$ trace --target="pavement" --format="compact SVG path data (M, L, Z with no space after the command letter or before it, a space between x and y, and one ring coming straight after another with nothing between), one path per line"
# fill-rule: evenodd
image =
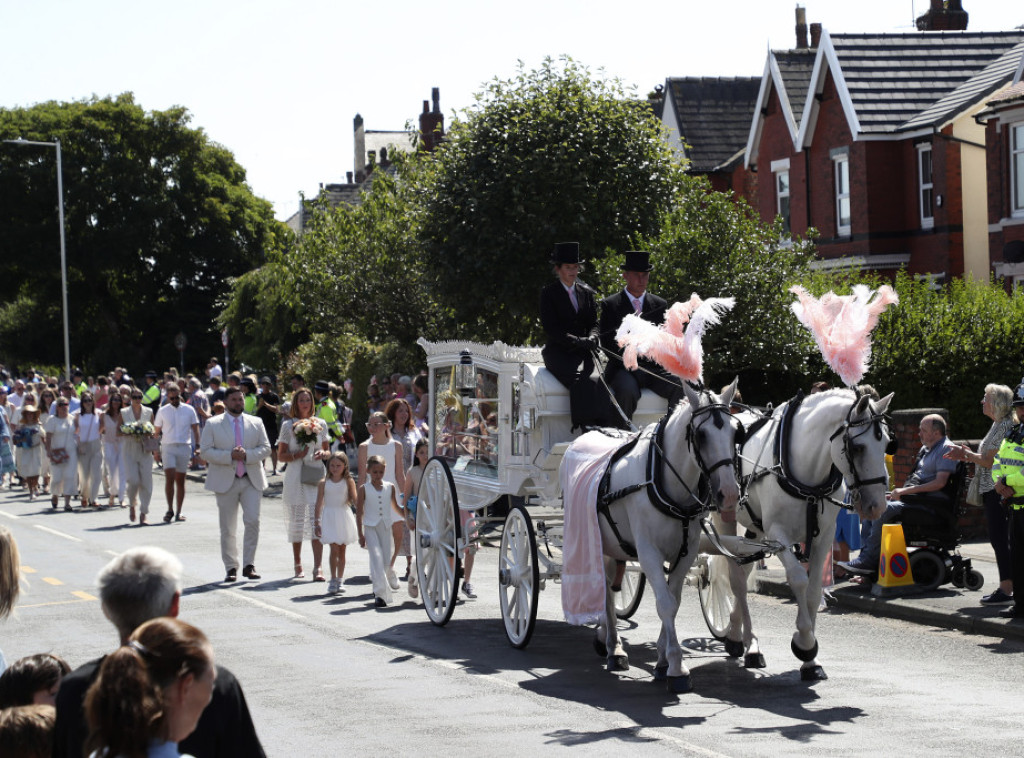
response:
M879 597L872 594L870 583L858 584L849 581L839 582L829 589L833 599L827 603L832 608L897 619L926 626L994 637L1024 640L1024 619L1006 619L998 615L1005 606L985 606L980 603L982 597L995 590L998 585L998 572L992 547L987 541L970 541L959 547L959 555L971 559L973 569L984 575L984 586L978 591L957 588L949 583L929 592L921 592L910 586L904 594L892 597ZM767 570L755 570L758 593L782 597L792 597L781 562L775 557L766 562Z

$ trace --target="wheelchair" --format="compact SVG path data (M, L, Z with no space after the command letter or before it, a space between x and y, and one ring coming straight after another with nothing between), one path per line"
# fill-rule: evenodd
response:
M934 495L908 495L901 499L905 506L902 516L902 525L915 584L923 591L930 591L950 582L954 587L977 591L984 585L984 575L972 568L971 559L959 555L960 537L958 522L966 510L962 503L967 483L966 465L961 462L943 489Z

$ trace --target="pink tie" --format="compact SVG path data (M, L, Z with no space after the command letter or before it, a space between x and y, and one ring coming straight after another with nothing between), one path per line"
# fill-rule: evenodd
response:
M639 316L644 308L644 302L641 298L633 301L633 313Z
M578 312L579 308L578 302L574 287L568 289L573 308Z
M243 439L240 418L234 418L235 442L236 447L242 446ZM240 478L246 475L246 471L243 461L236 461L236 477Z

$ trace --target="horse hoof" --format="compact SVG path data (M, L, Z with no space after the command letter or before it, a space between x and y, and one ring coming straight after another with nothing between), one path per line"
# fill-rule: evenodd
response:
M595 638L593 642L593 646L595 651L599 657L603 658L607 657L607 650L606 646L603 642L596 638Z
M628 657L625 655L614 655L608 658L607 667L607 671L625 671L629 670L629 666Z
M732 640L728 638L724 640L724 648L728 655L733 658L738 658L743 654L744 648L743 642L738 640Z
M746 655L744 662L745 668L766 668L766 662L763 654L759 653L750 653Z
M807 650L804 650L798 647L795 641L791 641L791 649L794 655L800 660L804 662L809 662L817 657L819 648L816 641L811 649Z
M667 678L668 665L660 665L655 667L653 676L655 681L665 681Z
M667 687L668 691L677 694L687 693L692 691L692 683L690 675L673 676L667 677Z
M824 671L823 667L819 665L813 666L801 669L801 681L823 681L828 679L827 675Z

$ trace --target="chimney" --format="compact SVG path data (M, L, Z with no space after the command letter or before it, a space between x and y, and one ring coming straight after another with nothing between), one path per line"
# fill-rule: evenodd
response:
M798 5L796 7L796 49L806 49L808 46L808 32L806 18L806 9Z
M822 23L812 23L810 26L810 47L816 50L819 46L822 32Z
M366 177L365 167L366 163L365 148L365 133L362 115L356 114L354 121L354 168L356 183L362 183Z
M428 110L428 101L423 101L423 111L420 116L420 137L423 149L429 152L442 142L444 134L444 119L440 110L439 99L439 88L435 87L432 91L432 110Z
M353 172L349 171L350 172L346 172L347 183L352 185L353 181Z

